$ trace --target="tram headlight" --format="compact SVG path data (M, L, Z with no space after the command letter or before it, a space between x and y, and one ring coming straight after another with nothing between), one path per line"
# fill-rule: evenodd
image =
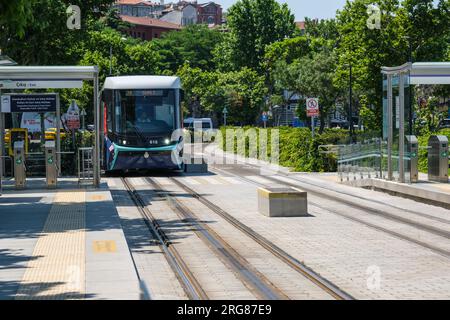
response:
M170 139L166 138L164 141L164 142L167 146L170 142Z
M124 139L122 142L123 145L126 145L127 143L126 139L125 141Z

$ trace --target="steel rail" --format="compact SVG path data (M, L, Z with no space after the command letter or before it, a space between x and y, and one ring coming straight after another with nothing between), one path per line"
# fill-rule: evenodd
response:
M326 279L301 262L296 259L270 241L236 219L228 213L198 193L175 178L171 177L170 179L177 185L210 209L215 213L222 217L232 225L254 240L264 248L282 261L314 283L337 300L355 300L352 296L341 289L337 286Z
M311 204L317 207L350 220L364 225L374 229L378 230L400 239L406 241L410 242L430 250L434 251L434 252L447 258L450 258L450 251L431 245L427 243L394 231L385 228L352 216L347 214L326 208L316 202L311 202ZM289 183L285 181L274 178L270 179L265 175L264 178L275 182L284 184L286 186L298 188L301 188L307 191L306 189L296 184ZM258 186L268 187L267 185L260 183L250 179L232 174L233 175L251 183ZM350 202L345 204L351 207L355 208L359 210L370 210L370 208L363 207L355 205ZM343 202L340 198L336 197L330 200L338 202ZM230 174L230 172L215 168L214 170L221 172L225 172ZM313 193L319 193L314 190L309 191Z
M190 299L195 300L208 300L209 298L189 269L174 246L170 242L170 241L163 231L161 227L146 206L145 203L131 183L127 179L122 177L121 179L130 197L138 209L143 218L146 225L153 237L158 240L160 248L162 249L169 264L179 280L185 292Z
M261 273L248 263L248 261L237 252L221 237L205 223L200 221L195 214L186 206L168 192L155 180L148 177L144 179L157 191L165 197L171 207L183 222L187 222L196 227L194 230L195 234L210 247L219 258L233 271L249 290L255 294L259 299L270 300L285 300L290 299L281 290L274 285Z

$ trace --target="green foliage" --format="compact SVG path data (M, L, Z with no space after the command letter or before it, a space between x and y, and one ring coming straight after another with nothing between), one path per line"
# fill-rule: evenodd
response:
M320 117L322 125L320 129L323 132L326 117L331 110L341 92L335 87L332 79L335 68L335 55L323 52L319 53L313 53L311 57L303 57L290 64L280 61L274 69L275 88L280 91L286 89L296 93L300 93L305 97L318 97L321 108ZM305 109L301 108L301 112L305 113Z
M0 33L0 47L10 56L21 65L70 65L77 64L82 53L80 45L88 36L88 32L91 28L93 23L106 13L113 1L114 0L75 0L71 1L57 0L37 0L33 1L27 1L25 14L19 9L17 19L22 19L23 23L21 28L24 32L19 32L15 27L7 24ZM81 30L68 30L67 25L68 15L66 11L69 5L79 5L81 12ZM0 19L14 19L17 13L12 13L10 17L0 9ZM9 1L14 4L17 1Z
M194 68L200 68L204 70L213 70L215 66L213 62L213 52L216 47L222 40L223 34L217 30L213 29L209 29L207 25L191 25L178 32L170 32L163 34L162 38L154 40L155 46L155 50L160 56L165 69L171 70L174 74L185 62Z
M8 30L12 33L16 33L18 37L23 37L26 25L32 19L31 12L31 6L32 2L27 0L17 0L13 1L9 0L0 0L0 29L4 33L4 29Z
M418 137L420 149L419 150L419 160L418 162L419 172L427 173L428 171L428 149L425 148L428 146L428 142L431 135L443 135L448 137L450 142L450 129L444 129L432 134L429 132L423 131L422 135Z
M187 94L185 96L185 103L191 112L196 103L200 104L204 112L214 113L220 116L224 107L227 107L229 112L228 117L230 123L247 124L251 124L255 122L257 116L263 105L263 99L267 91L264 82L264 78L260 76L254 71L245 67L239 71L234 71L225 73L219 72L207 72L203 71L199 68L192 68L185 64L177 73L181 78Z
M78 167L77 166L78 148L87 147L92 147L94 142L95 137L93 133L86 131L82 132L78 130L75 134L75 144L73 141L71 132L69 133L63 138L61 138L61 150L64 152L73 152L73 154L61 154L61 165L63 170L62 175L73 175L77 174Z
M348 87L349 71L349 65L352 64L356 105L360 105L358 100L364 95L366 100L366 105L373 106L373 111L377 120L377 126L381 128L381 119L382 109L381 100L382 92L381 83L382 79L380 71L382 66L396 66L404 64L412 57L414 61L443 61L450 34L448 21L449 5L447 0L439 0L439 5L435 10L432 0L407 0L403 1L395 0L381 0L376 2L382 12L381 21L381 29L370 30L367 26L367 6L374 2L370 0L356 0L347 2L343 10L338 13L337 22L340 39L336 52L339 58L337 70L334 79L337 86L343 88Z
M347 140L348 135L348 131L340 129L327 129L321 134L316 134L315 139L312 138L310 129L306 128L292 128L282 127L277 129L279 132L279 144L280 148L279 157L279 164L290 168L294 171L307 172L331 172L336 171L337 167L336 159L336 155L330 154L324 154L319 152L319 145L337 144L341 144ZM233 146L233 150L227 150L224 138L222 148L226 151L238 152L237 147L238 143L242 143L243 136L240 136L240 140L236 139ZM252 127L245 127L241 129L247 132L251 129L256 131L256 136L259 137L259 130L266 130ZM271 150L270 140L273 129L268 129L268 141L267 150ZM244 156L249 157L249 138L246 138L245 145L246 143L245 154ZM231 127L221 127L222 136L225 137L226 129L240 129Z
M229 50L228 57L232 58L231 63L236 71L244 67L248 67L258 71L262 72L261 63L265 53L266 47L274 42L282 40L293 35L295 30L294 17L286 4L280 5L276 0L239 0L228 10L228 27L230 31L230 36L226 38L229 42L225 48Z

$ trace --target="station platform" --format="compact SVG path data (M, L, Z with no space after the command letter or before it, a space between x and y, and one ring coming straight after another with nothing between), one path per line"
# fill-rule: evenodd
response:
M415 200L450 209L450 179L448 183L441 183L429 181L427 174L419 173L419 181L416 183L404 184L396 182L379 179L365 179L345 181L343 182L344 184L356 187L368 188ZM328 176L327 179L335 179L337 183L339 179L336 174L335 176Z
M60 179L58 190L45 189L45 179L29 178L27 182L27 189L15 191L12 180L3 180L3 191L0 197L0 299L7 300L61 299L130 300L139 299L140 295L139 281L122 228L121 223L107 184L103 183L99 189L78 186L77 178Z

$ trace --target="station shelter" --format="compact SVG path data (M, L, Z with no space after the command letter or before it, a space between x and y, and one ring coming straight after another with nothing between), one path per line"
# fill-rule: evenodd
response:
M381 67L383 94L382 98L383 112L383 133L374 137L365 137L363 141L351 144L337 146L338 154L337 169L341 182L355 180L361 180L374 178L401 183L411 183L418 182L419 175L418 170L419 143L414 131L413 85L450 85L450 62L421 62L417 63L408 63L395 67ZM428 147L428 179L432 181L448 182L448 142L446 137L438 136L432 136L438 139L434 142L430 140Z
M14 160L14 143L23 141L24 157L43 156L44 162L47 155L43 149L47 139L46 134L54 133L55 162L57 166L57 175L61 176L61 133L61 110L59 94L55 93L27 93L33 90L58 89L69 89L82 88L83 81L93 81L94 136L94 141L91 152L92 158L92 182L97 188L100 184L100 150L101 146L100 135L100 120L98 70L97 66L0 66L0 142L0 179L5 171L5 159L11 159L12 164ZM7 118L10 127L7 131L4 125ZM51 127L54 131L46 132L47 127ZM78 156L78 152L74 149L74 156ZM48 163L53 163L53 154L51 158Z
M410 138L414 133L413 122L414 124L414 112L412 102L412 85L446 85L450 84L450 62L428 63L421 63L409 63L396 67L382 67L383 83L383 142L384 140L382 154L387 156L382 158L381 165L381 176L388 180L403 183L408 183L412 181L411 172L412 160L418 157L417 150L411 151Z

